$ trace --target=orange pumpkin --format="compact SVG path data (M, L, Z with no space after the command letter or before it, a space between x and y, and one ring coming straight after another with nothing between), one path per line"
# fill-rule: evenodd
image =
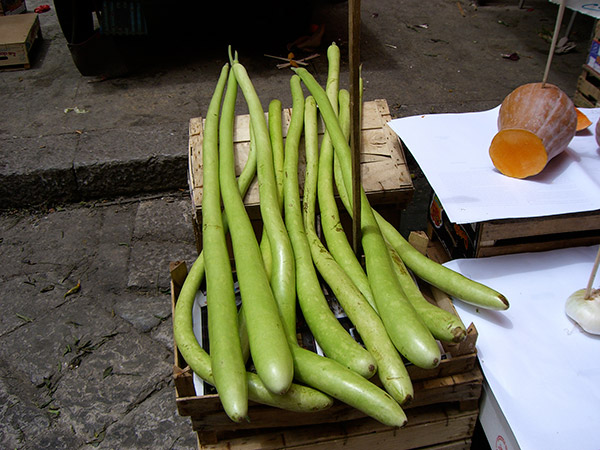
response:
M505 175L516 178L526 178L540 173L546 166L550 160L565 150L576 133L577 125L577 115L573 102L559 87L546 83L530 83L518 87L507 96L501 104L498 120L498 131L491 142L489 153L495 167Z

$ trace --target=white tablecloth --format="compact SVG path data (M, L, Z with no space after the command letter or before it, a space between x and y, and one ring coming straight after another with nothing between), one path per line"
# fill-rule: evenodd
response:
M446 266L498 290L506 295L510 303L509 309L503 312L483 310L454 300L455 306L465 324L473 323L478 330L477 351L484 375L519 445L522 450L599 450L600 444L597 428L600 420L600 337L587 334L564 314L564 303L574 290L585 288L598 250L598 245L536 253L505 255L486 258L449 261Z

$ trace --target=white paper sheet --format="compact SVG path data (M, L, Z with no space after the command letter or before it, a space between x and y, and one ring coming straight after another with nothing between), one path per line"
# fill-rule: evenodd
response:
M591 16L591 17L600 18L600 4L589 0L566 0L566 7L576 12ZM551 3L560 4L562 0L550 0Z
M478 331L477 349L483 372L522 450L568 450L600 450L600 440L597 429L600 418L600 336L587 335L564 314L565 301L575 290L586 288L598 247L590 246L535 253L507 255L476 259L460 259L444 264L470 278L484 283L506 295L510 303L509 310L501 312L479 309L455 300L455 306L465 324L474 323ZM596 280L595 287L599 286L600 280Z
M471 223L497 219L535 217L595 210L600 209L600 149L595 141L594 128L600 114L600 109L581 109L593 123L587 130L577 134L563 153L551 160L541 174L527 179L515 179L503 175L495 169L489 155L489 146L497 130L498 107L488 111L456 114L438 114L415 116L391 120L389 124L415 158L441 202L450 220L456 223Z

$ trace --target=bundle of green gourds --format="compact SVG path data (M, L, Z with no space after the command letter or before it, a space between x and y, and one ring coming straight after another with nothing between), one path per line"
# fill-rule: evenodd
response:
M424 369L438 366L441 356L437 340L459 342L466 337L466 329L458 317L428 302L422 295L410 272L450 295L485 308L501 310L508 308L508 301L497 292L433 262L414 249L391 224L372 209L363 189L360 196L361 242L365 259L364 267L356 257L341 226L333 186L350 215L353 211L350 187L352 182L348 91L339 88L339 48L333 43L328 50L329 71L325 90L305 68L295 68L289 82L293 101L291 121L284 141L282 134L280 101L272 100L267 117L245 67L231 54L219 77L205 120L203 148L202 252L191 268L179 296L174 315L174 336L179 350L192 370L207 382L215 386L227 415L235 422L249 420L248 400L295 411L315 411L330 407L336 398L385 424L401 428L407 420L402 407L415 395L406 367L406 360ZM240 176L236 178L233 139L235 108L239 87L247 104L250 117L251 144L248 159ZM206 290L210 355L198 344L193 331L192 308L196 293L204 281ZM242 200L255 176L258 180L263 233L259 243ZM327 284L362 338L364 346L358 344L338 322L325 298L319 276ZM296 309L298 305L325 357L299 346L296 335ZM227 232L230 237L241 298L241 308L236 307L232 264L227 245ZM299 196L298 165L301 141L306 155L303 196ZM318 204L324 238L318 236L315 225ZM325 135L320 141L317 130L320 119L325 123ZM369 381L377 372L381 385ZM310 94L305 98L302 83ZM246 370L251 359L253 371Z

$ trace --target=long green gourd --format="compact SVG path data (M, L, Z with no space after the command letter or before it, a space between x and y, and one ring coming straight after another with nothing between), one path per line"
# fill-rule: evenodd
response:
M296 264L296 285L298 301L305 319L314 337L326 355L366 378L373 376L377 367L376 361L369 352L356 341L352 337L341 324L331 310L325 297L312 260L311 252L304 225L300 200L298 173L299 149L304 121L304 97L299 77L293 75L290 81L293 103L291 121L285 141L285 174L283 185L285 213L284 217L294 252Z
M402 290L434 337L449 342L458 342L466 337L466 330L459 317L444 310L428 302L424 297L396 251L388 244L393 266ZM339 96L340 112L339 117L340 125L345 136L349 135L350 119L349 92L342 89ZM340 197L347 210L352 215L351 208L341 174L337 172L335 177ZM339 163L337 166L339 171Z
M286 341L287 332L280 316L277 295L272 289L263 264L261 252L250 220L236 185L235 174L235 164L233 150L233 136L231 136L231 145L227 147L221 146L220 173L223 203L229 220L230 234L249 341L250 351L257 373L268 389L277 394L284 394L293 382L293 363L291 353ZM252 126L256 136L257 162L257 173L259 177L265 165L263 151L265 145L264 139L268 140L265 118L261 108L262 123L252 120L256 115L256 103L249 103ZM249 81L243 67L237 61L232 60L232 70L240 89L247 95ZM273 259L273 274L281 270L282 261ZM267 231L270 239L276 234L273 227ZM268 158L272 169L272 157L269 152ZM272 250L277 247L271 245Z
M295 315L296 301L295 278L295 265L293 251L281 212L277 187L275 179L272 149L268 129L261 102L257 94L244 66L236 60L232 60L232 68L249 109L250 119L256 140L257 156L257 174L259 186L260 208L263 225L269 239L272 257L271 288L281 313L287 333L295 333L296 327Z
M382 423L390 426L399 427L403 426L407 420L406 415L396 400L382 389L360 375L344 366L331 358L320 356L299 346L294 333L288 337L294 360L295 378L299 381L320 390L376 419ZM307 157L318 152L318 141L316 111L316 105L313 98L309 96L305 103L305 146ZM312 163L307 160L307 167Z
M316 233L314 225L315 221L315 203L316 177L319 159L316 138L310 139L308 133L305 139L306 157L306 169L304 199L304 219L313 260L322 277L334 293L348 317L355 326L365 345L377 362L379 379L387 392L400 404L407 404L413 397L414 393L411 381L403 360L392 343L381 319L367 301L348 274L338 263L324 246ZM316 129L316 112L306 118L307 127L312 122L312 129Z
M290 308L287 299L287 290L294 286L285 272L278 272L276 260L280 257L287 258L287 246L292 247L284 225L282 234L278 223L283 221L278 203L272 157L268 147L268 136L260 101L244 67L234 59L233 67L249 107L251 119L257 139L259 187L262 184L265 195L261 195L261 213L264 224L267 229L273 253L274 266L271 282L274 291L284 295L278 301L280 312L286 333L289 346L293 356L295 378L358 409L390 426L403 426L406 422L406 416L396 401L387 393L355 372L351 371L332 359L320 356L299 346L296 337L295 314L295 288L293 289L294 309ZM261 145L266 145L262 150L261 158ZM276 255L279 250L283 255ZM290 267L294 267L292 260Z
M220 78L209 105L205 123L202 152L203 160L202 233L202 246L204 255L210 263L206 268L206 293L208 313L208 332L211 345L211 363L215 385L226 414L235 422L247 421L248 407L248 399L245 362L243 358L238 328L237 308L234 289L234 282L222 217L219 175L219 137L225 137L229 131L232 135L233 109L228 105L235 104L236 91L231 82L227 83L228 66L223 66ZM223 116L220 121L219 111L226 83L230 85L225 97Z
M334 195L334 178L333 173L334 151L329 133L326 128L321 144L318 169L318 187L317 192L323 233L330 252L337 262L342 266L373 308L378 311L367 276L365 272L349 242L342 224ZM340 114L347 113L344 104L344 98L339 90L339 70L340 56L339 47L333 42L329 47L327 52L329 63L329 68L326 89L327 95L335 112L338 108L338 96L340 99Z
M361 189L361 198L356 200L361 202L361 223L362 245L365 252L367 273L379 313L392 340L400 353L417 366L424 368L432 368L438 366L441 356L437 343L401 290L393 269L386 243L380 231L363 189ZM295 68L295 70L316 100L323 118L331 136L336 154L339 158L345 185L352 185L351 151L327 96L324 90L305 68Z

